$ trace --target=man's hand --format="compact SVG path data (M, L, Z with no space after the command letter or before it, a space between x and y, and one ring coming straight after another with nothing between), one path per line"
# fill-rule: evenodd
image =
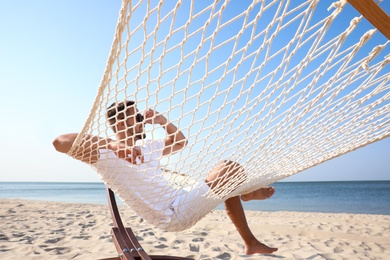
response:
M130 147L123 143L117 142L111 142L107 145L109 149L115 152L118 157L127 161L132 164L137 164L136 160L138 157L141 163L143 163L144 162L144 158L140 149L135 147Z
M153 109L149 109L144 112L144 119L145 117L144 123L147 124L157 124L164 125L167 123L167 119L161 114L156 111L152 110Z
M144 112L144 124L159 124L166 130L167 136L164 141L164 146L163 155L168 155L178 151L182 149L187 145L187 141L183 133L173 124L169 122L166 117L156 111L152 110L153 109L149 109Z

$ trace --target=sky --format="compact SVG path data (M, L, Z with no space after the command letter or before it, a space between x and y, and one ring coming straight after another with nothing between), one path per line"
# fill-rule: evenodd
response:
M100 0L36 1L0 1L0 29L1 33L0 54L0 107L2 122L1 132L3 145L0 150L2 166L0 172L0 181L89 182L99 181L97 174L88 166L54 150L52 140L60 134L80 131L90 111L103 74L113 38L121 2L117 0L107 1ZM283 181L322 181L345 180L390 180L390 138L383 140L319 165L288 178ZM382 6L390 11L390 4Z

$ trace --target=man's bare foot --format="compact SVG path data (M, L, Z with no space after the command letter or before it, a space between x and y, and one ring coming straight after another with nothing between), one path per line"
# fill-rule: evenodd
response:
M258 254L270 254L278 250L278 248L275 248L269 247L262 243L256 240L252 245L245 245L245 252L247 255Z
M263 187L250 193L241 195L241 199L244 201L257 200L262 200L270 198L275 192L275 188L273 187Z

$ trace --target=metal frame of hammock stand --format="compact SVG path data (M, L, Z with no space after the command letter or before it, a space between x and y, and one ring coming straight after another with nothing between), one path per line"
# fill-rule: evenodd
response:
M143 249L131 228L126 228L123 224L118 208L116 201L114 192L110 188L106 187L110 211L114 226L111 231L113 241L118 253L117 257L101 259L102 260L167 260L194 260L191 258L174 256L152 255L148 255Z

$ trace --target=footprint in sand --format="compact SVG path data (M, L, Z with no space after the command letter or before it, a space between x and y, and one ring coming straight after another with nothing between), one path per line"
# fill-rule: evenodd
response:
M0 254L2 252L6 252L10 250L11 249L9 249L5 246L0 246Z
M45 241L45 244L54 244L60 241L62 239L60 238L52 238L54 239L49 239Z
M8 241L9 239L9 237L4 234L0 234L0 241L5 240L3 241Z
M34 241L35 240L34 237L26 236L22 237L19 241L20 242L25 242L27 244L32 244Z
M190 251L193 252L199 252L199 245L190 244L189 247L190 245Z
M48 248L44 249L44 251L53 253L53 250L55 255L60 255L68 253L71 251L69 248L65 247L56 247L52 248Z
M231 259L231 255L228 253L224 253L215 257L218 259Z
M155 248L162 249L169 247L170 246L168 246L164 244L160 244L160 245L155 246Z
M21 237L25 236L25 234L20 232L16 232L11 234L15 237Z

